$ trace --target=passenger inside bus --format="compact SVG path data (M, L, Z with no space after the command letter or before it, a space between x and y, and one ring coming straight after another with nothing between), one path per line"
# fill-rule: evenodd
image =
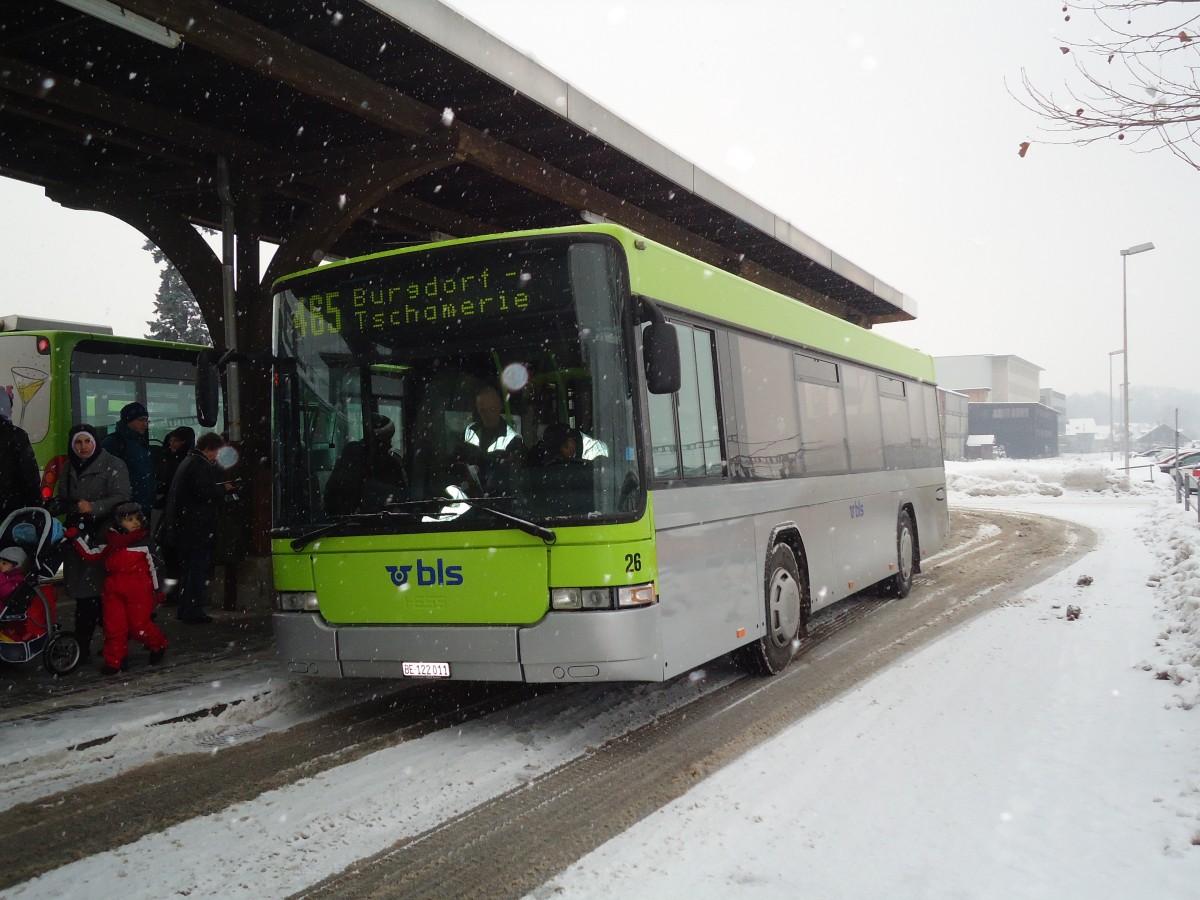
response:
M538 444L534 446L529 455L529 464L535 466L564 465L583 462L580 453L581 435L579 431L561 423L553 423L546 427Z
M371 434L363 438L346 444L327 481L324 493L324 510L327 515L347 515L355 513L381 511L389 503L406 499L407 481L403 459L393 448L392 443L395 433L395 424L387 417L377 414L371 416Z
M532 382L524 392L524 398L531 427L541 433L528 443L536 447L548 428L558 423L568 421L568 409L574 406L577 416L591 409L590 383L586 380L560 380L558 372L542 376L542 382ZM593 460L610 456L607 443L592 436L577 427L575 431L576 457L585 460ZM587 424L586 420L582 423L576 418L576 424Z
M593 462L581 458L582 434L578 429L556 422L546 427L541 440L530 453L525 482L528 501L532 510L545 514L558 515L586 512L593 508L594 500Z

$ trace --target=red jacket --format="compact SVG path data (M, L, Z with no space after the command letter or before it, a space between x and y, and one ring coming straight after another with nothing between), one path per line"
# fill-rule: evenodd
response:
M148 532L144 529L128 533L111 528L105 535L105 543L94 548L89 545L84 533L73 535L76 552L85 560L102 561L109 575L139 575L147 577L155 594L161 591L154 551Z

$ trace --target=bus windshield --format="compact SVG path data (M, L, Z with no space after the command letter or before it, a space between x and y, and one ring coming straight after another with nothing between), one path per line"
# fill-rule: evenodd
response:
M489 511L559 525L624 517L640 505L627 340L628 277L618 243L601 238L575 236L434 247L388 254L322 268L283 281L276 295L277 332L275 394L275 533L295 533L314 524L350 521L339 533L511 528L510 520Z

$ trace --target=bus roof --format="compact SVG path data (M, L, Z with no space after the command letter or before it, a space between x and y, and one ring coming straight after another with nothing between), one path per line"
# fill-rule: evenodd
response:
M114 333L111 326L62 321L38 318L20 314L0 316L0 332L31 331L62 331L83 332L112 335Z

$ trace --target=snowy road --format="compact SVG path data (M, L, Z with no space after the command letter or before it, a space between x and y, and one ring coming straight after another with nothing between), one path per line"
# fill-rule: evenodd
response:
M550 690L436 684L394 695L376 685L325 710L300 703L304 689L328 690L308 682L263 687L219 728L199 720L131 731L84 751L62 751L4 766L0 775L27 802L12 809L0 834L0 854L21 864L6 867L0 882L28 898L119 889L124 896L280 896L310 890L316 895L349 896L396 888L405 896L519 896L692 787L702 778L973 615L1009 600L1015 592L1084 552L1088 533L1064 523L1031 521L1018 515L956 514L954 544L930 560L910 599L892 602L859 597L820 613L791 668L780 679L745 679L724 660L666 685L575 686ZM121 773L125 757L145 764ZM20 852L29 845L46 849L37 855ZM206 734L209 742L203 754L194 752Z

